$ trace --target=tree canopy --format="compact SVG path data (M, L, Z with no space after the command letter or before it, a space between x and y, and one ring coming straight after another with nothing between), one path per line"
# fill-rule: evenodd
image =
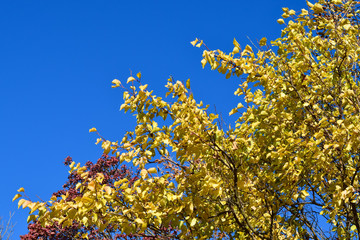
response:
M168 239L358 239L360 230L359 212L360 128L360 88L359 79L360 47L359 2L354 0L320 0L313 4L308 2L308 8L299 11L283 8L283 16L276 21L284 26L280 38L268 42L265 37L252 46L243 47L234 39L232 52L226 53L220 50L210 50L201 39L190 42L197 47L204 48L202 64L229 77L236 76L240 85L233 93L239 97L239 102L229 114L238 116L235 122L225 127L218 114L212 113L209 107L198 101L191 90L190 81L181 81L168 78L166 96L157 96L141 78L141 73L128 77L126 84L116 79L112 81L113 87L122 89L124 101L120 109L136 115L136 127L119 140L108 140L94 128L89 130L99 135L97 142L104 150L104 159L113 159L100 171L94 172L88 167L69 161L70 175L77 178L75 185L63 192L53 195L49 201L32 201L24 196L22 187L13 200L20 198L17 205L31 209L28 220L44 228L54 226L64 229L75 225L95 229L99 234L111 230L105 238ZM123 163L131 163L136 169L135 173L109 178L109 172L116 164L118 170ZM99 239L87 231L75 231L73 238Z

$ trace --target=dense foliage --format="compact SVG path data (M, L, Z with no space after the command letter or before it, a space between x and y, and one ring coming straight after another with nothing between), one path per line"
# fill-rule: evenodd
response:
M126 235L136 234L136 238L149 237L167 239L334 239L358 239L360 230L359 208L360 98L359 70L360 56L359 2L352 0L320 0L314 4L308 3L308 9L299 11L283 8L284 13L278 23L285 26L281 33L281 37L267 44L266 38L260 39L256 50L249 46L243 47L234 39L234 50L228 54L218 50L210 50L197 38L192 44L201 47L205 46L202 63L230 77L237 76L240 83L234 94L242 97L230 114L237 114L238 118L231 128L222 128L217 114L211 113L209 108L196 100L190 89L190 80L185 83L170 78L167 83L167 98L158 97L141 82L141 74L129 77L125 86L118 80L113 81L113 86L124 89L124 102L120 109L136 115L136 128L127 133L122 140L114 142L100 137L98 141L106 154L112 155L119 163L130 162L140 170L140 178L132 182L125 176L107 185L105 173L90 174L86 166L71 164L71 173L78 177L74 197L68 192L56 194L48 202L34 202L20 198L18 205L32 209L28 221L47 226L57 224L63 228L74 226L92 227L102 234L109 226ZM86 232L79 231L78 236L93 238ZM167 234L164 228L173 230Z

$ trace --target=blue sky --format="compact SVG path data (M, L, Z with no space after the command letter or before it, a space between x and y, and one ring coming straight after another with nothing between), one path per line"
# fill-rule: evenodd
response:
M0 4L0 124L1 130L0 147L1 151L0 200L0 216L7 218L10 211L14 213L13 221L15 225L14 239L27 232L26 225L27 210L17 210L17 203L10 202L19 187L23 187L34 201L39 197L45 200L54 192L61 188L66 179L68 169L62 164L65 157L72 156L74 161L84 163L89 160L95 161L101 154L100 146L95 146L96 136L87 131L94 126L107 138L113 140L121 139L126 130L131 130L134 125L132 116L119 111L122 100L122 90L111 88L111 81L115 78L125 81L129 75L129 69L136 73L141 70L144 81L160 95L164 93L166 79L171 75L177 80L185 80L190 77L195 98L213 106L225 116L240 99L232 95L238 83L236 77L226 80L224 76L208 69L203 70L200 63L202 50L191 47L190 42L196 38L203 39L209 48L227 51L231 50L234 36L243 47L249 43L248 37L255 42L265 36L271 41L280 35L281 27L276 21L282 14L281 7L288 7L297 10L306 7L304 0L210 1L124 1L119 0L97 1L92 0L64 1L20 1L2 0Z

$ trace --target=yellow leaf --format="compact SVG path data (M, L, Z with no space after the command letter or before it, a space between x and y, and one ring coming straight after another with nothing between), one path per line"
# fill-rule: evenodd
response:
M204 68L207 62L206 59L202 59L201 62L203 68Z
M141 72L138 72L136 76L140 79L141 79Z
M195 46L199 48L202 46L203 42L203 40L201 40L200 43L199 43Z
M105 191L109 196L112 192L112 188L108 186L105 186L104 189Z
M189 78L186 82L186 88L190 89L190 80Z
M94 128L89 129L89 132L96 132L97 130L97 129L93 127Z
M116 85L110 86L113 88L120 87L121 86L121 82L117 79L115 79L111 82Z
M235 48L234 46L232 53L233 51L233 54L239 53L240 48L239 50L239 48L235 46Z
M302 9L301 12L302 15L308 15L308 11L304 9Z
M148 87L148 84L143 85L139 86L139 88L142 92L143 91Z
M351 28L351 24L349 23L344 25L343 24L343 28L347 31Z
M103 142L102 145L103 150L104 148L104 153L107 154L110 152L111 148L111 142L107 140L108 141Z
M280 24L284 24L285 23L283 19L281 19L281 18L276 21Z
M248 45L246 45L245 50L245 51L249 52L253 52L252 48Z
M27 223L31 222L32 221L36 220L36 216L34 215L29 215L27 218Z
M197 222L196 218L193 218L190 223L190 226L193 227L196 223Z
M135 78L131 76L131 78L130 76L127 80L127 84L128 83L132 82L136 80Z
M69 166L71 168L73 168L75 164L75 162L73 160Z
M285 13L281 15L283 18L288 18L289 16L289 14L287 13Z
M31 210L29 214L31 214L35 212L40 206L39 204L33 203L32 203L30 207Z
M313 9L315 13L319 13L323 12L323 6L321 4L317 3L315 3L312 8Z
M157 172L156 168L150 168L146 171L148 171L148 173L152 174L157 173Z
M32 203L31 201L27 200L25 200L22 205L22 208L25 209L28 205Z
M234 46L239 48L240 50L240 45L236 40L234 37L233 44Z
M14 201L23 195L19 194L16 194L12 200L13 201Z
M229 114L229 116L230 116L238 112L236 108L235 108L231 110Z
M20 206L27 200L23 199L20 199L18 202L18 208L20 208Z
M102 173L97 173L96 176L97 176L96 179L100 184L102 182L104 178L104 174Z
M115 182L114 185L116 187L117 187L128 181L126 178L124 178L120 180Z
M194 41L190 42L194 47L198 41L197 37Z
M301 197L304 201L308 195L309 197L309 193L305 190L302 190L301 193Z
M146 169L142 169L140 173L141 178L145 179L148 175L148 173Z
M95 181L91 181L88 185L87 187L90 191L94 191L96 186Z
M76 213L76 209L72 209L68 211L67 214L70 219L74 219Z
M24 192L24 188L22 187L18 189L17 192Z
M261 46L265 46L267 41L267 38L264 37L260 40L259 45Z
M123 104L120 106L120 110L121 110L125 108L126 108L127 104Z
M231 77L231 73L233 72L229 71L226 75L226 79L229 79Z

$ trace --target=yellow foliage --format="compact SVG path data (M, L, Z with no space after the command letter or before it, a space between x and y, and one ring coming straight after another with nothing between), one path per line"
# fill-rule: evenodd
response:
M61 200L35 203L21 198L18 203L18 207L27 207L39 214L28 217L30 221L36 220L44 225L49 224L55 219L64 225L75 221L86 226L94 224L102 231L109 224L114 224L123 233L142 233L155 234L158 229L170 226L178 231L177 239L214 239L220 232L224 238L245 239L351 239L358 238L360 209L359 205L360 187L359 181L360 161L360 67L360 27L357 20L359 3L352 0L320 0L313 4L308 2L310 9L299 12L283 8L283 17L276 22L284 25L280 38L267 42L266 37L259 40L260 49L247 46L243 49L234 38L232 51L228 54L220 50L204 50L201 64L221 73L227 78L234 76L241 78L241 82L234 95L242 97L229 113L237 117L234 126L224 129L217 123L218 116L190 93L190 81L182 82L170 78L167 83L166 98L159 97L133 77L128 78L127 83L131 83L130 90L124 92L121 109L136 116L136 127L119 142L98 139L105 154L113 154L121 161L130 162L139 169L141 178L131 184L126 180L116 181L113 187L102 185L104 176L90 177L73 162L70 166L71 171L80 171L83 182L77 187L82 195L69 202L64 194ZM315 221L319 218L327 220L333 231L325 232ZM204 45L203 40L196 39L190 43L198 48ZM95 215L86 214L94 209L98 210ZM121 85L120 80L114 80L115 87ZM22 197L18 193L13 200Z

